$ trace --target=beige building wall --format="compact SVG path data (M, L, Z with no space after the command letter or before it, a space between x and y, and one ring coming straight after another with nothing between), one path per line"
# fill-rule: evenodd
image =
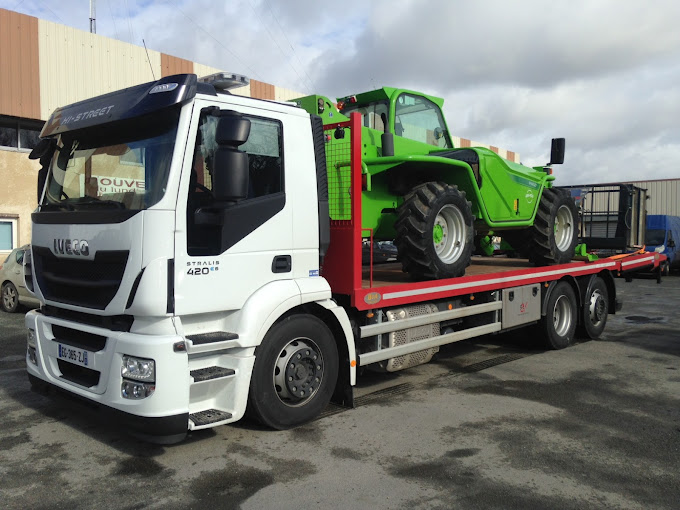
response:
M647 214L659 214L675 216L680 216L680 179L668 179L664 180L638 181L630 183L642 188L647 189L648 198L647 203Z
M15 151L0 151L0 182L0 219L7 219L16 220L17 246L30 243L30 234L31 214L37 206L37 197L36 186L39 164L35 161L29 160L26 153ZM0 251L0 263L3 261L8 251Z
M151 50L147 53L144 48L44 20L39 20L39 79L41 95L41 117L44 121L58 107L92 97L153 80L161 78L161 53Z
M499 155L503 158L516 163L520 163L520 154L516 152L511 151L479 142L455 136L452 136L452 140L454 147L483 147L491 150Z

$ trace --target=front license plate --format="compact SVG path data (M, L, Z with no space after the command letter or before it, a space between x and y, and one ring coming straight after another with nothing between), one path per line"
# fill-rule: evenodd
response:
M58 358L81 366L88 367L93 363L93 353L86 350L76 348L71 346L59 344L58 347Z

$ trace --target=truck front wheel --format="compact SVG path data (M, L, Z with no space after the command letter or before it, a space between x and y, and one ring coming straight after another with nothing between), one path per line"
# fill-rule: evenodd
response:
M395 242L404 271L419 278L438 279L462 276L469 264L474 244L474 217L471 211L471 204L466 200L465 193L454 186L441 182L428 182L417 187L406 196L404 201L398 209L398 218L395 224L397 234Z
M546 308L546 314L542 319L541 324L545 337L546 347L550 349L561 349L567 347L572 343L577 323L577 303L575 294L571 286L564 281L557 283L548 297Z
M534 225L528 229L528 237L529 245L520 250L528 255L530 261L540 266L551 264L557 264L568 263L573 257L578 237L577 227L578 223L578 211L574 201L569 193L559 189L544 188L536 216Z
M251 381L249 396L249 409L256 419L265 425L275 429L284 430L311 421L323 411L329 402L335 388L338 371L338 356L335 341L328 327L319 319L312 315L291 315L273 326L266 335L257 350Z

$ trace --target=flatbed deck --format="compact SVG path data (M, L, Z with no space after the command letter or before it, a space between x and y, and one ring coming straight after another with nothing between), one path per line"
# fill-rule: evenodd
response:
M401 264L397 262L390 262L388 263L374 264L373 269L373 279L371 284L370 266L366 265L362 267L362 288L375 288L384 287L397 284L414 283L416 282L402 271ZM491 257L473 256L471 265L466 269L465 276L478 276L505 272L531 268L533 267L527 259L499 257Z
M575 260L565 264L539 267L534 266L526 259L508 258L504 256L483 257L474 256L463 277L424 281L416 281L402 271L399 263L376 264L362 267L362 248L365 240L373 244L373 230L361 227L362 175L361 151L356 149L361 147L361 132L358 115L353 114L349 122L338 124L350 131L346 157L350 159L349 164L343 163L342 168L348 168L351 185L348 191L351 204L349 208L350 214L347 219L330 221L330 246L320 273L327 279L336 295L349 297L349 304L359 310L369 310L381 307L396 306L430 300L446 299L466 295L473 299L475 293L490 291L538 283L546 284L565 277L575 277L609 271L616 275L648 268L654 270L665 257L659 253L640 252L612 256L593 261ZM329 138L334 126L327 126Z

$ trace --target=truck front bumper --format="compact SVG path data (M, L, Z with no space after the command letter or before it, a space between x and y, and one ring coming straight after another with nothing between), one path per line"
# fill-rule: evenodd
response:
M39 390L52 388L93 405L132 434L148 441L166 444L181 441L189 429L189 377L187 352L176 352L173 346L184 340L181 336L169 334L143 334L115 331L47 316L35 310L26 314L25 325L32 333L33 352L29 343L26 359L27 370L32 386ZM122 383L131 381L121 376L124 355L154 361L155 369L153 381L147 385L154 389L144 398L126 398Z

